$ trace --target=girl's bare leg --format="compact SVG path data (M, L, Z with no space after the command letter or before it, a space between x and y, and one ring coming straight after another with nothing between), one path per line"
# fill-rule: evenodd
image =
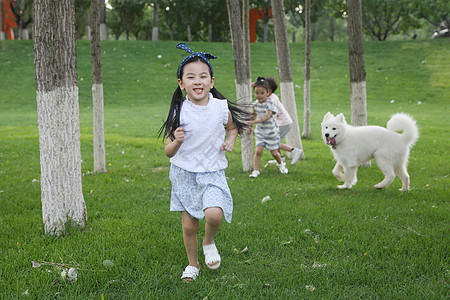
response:
M203 240L203 246L214 244L214 238L220 227L221 222L223 214L222 208L218 207L212 207L205 209L205 236ZM216 261L210 261L211 257L207 259L206 253L204 247L205 258L205 262L208 263L209 267L212 267L217 264L217 268L220 264L220 256L218 256Z
M281 164L282 162L280 152L279 154L278 150L272 150L271 153L272 155L276 160L278 164Z
M203 245L209 245L213 243L214 243L214 238L220 227L223 215L223 210L219 207L212 207L205 209L205 221L206 219L205 228L205 236L203 240Z
M262 146L257 146L256 149L254 156L254 170L259 171L260 169L261 158L262 156L264 147Z
M198 255L198 242L197 235L199 224L199 220L191 217L187 212L183 211L181 214L182 221L183 237L184 242L186 251L188 257L189 265L199 268Z

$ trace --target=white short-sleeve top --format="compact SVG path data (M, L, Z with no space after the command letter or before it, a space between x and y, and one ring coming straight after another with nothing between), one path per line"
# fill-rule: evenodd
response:
M289 125L293 123L292 119L282 103L281 102L276 94L272 93L268 98L272 99L276 106L277 110L277 125L281 127L281 126L285 126Z
M228 123L228 109L227 100L221 100L213 97L211 93L209 95L209 103L205 106L199 106L190 101L186 98L183 102L180 115L180 126L185 129L185 138L177 153L170 159L171 163L185 170L192 172L213 172L227 168L228 164L225 154L225 150L220 150L225 138L225 129L224 125Z

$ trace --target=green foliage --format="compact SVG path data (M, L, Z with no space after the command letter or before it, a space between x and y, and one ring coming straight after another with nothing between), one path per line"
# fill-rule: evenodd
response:
M437 28L443 21L447 20L447 23L450 23L450 8L449 4L447 0L415 0L414 2L416 9L414 13L417 17L422 18L426 20Z
M312 138L303 141L306 159L292 166L288 163L289 174L282 176L273 164L263 168L261 176L254 180L241 170L240 144L228 156L230 166L226 171L234 202L233 223L223 223L216 240L222 259L222 266L215 272L207 269L200 254L200 275L194 284L183 284L179 278L187 261L183 244L179 213L169 212L170 182L168 177L169 159L163 155L163 141L157 138L157 132L167 114L172 94L176 87L176 68L185 54L175 48L176 42L103 41L102 49L105 108L105 130L108 174L93 174L91 73L90 42L78 42L78 81L80 106L83 190L88 212L86 229L73 228L62 238L47 238L43 232L40 196L40 159L35 92L33 46L31 41L0 41L0 48L0 227L0 298L63 299L369 299L448 299L449 267L449 184L447 159L449 146L448 87L450 50L446 40L365 43L365 54L369 124L384 126L392 113L400 111L410 114L417 120L421 135L410 156L411 191L401 193L399 178L383 191L371 188L383 176L376 166L359 169L357 185L351 190L338 190L331 170L334 164L331 153L320 137L320 122L327 111L350 115L348 53L347 43L312 42L311 82ZM228 43L190 43L192 49L207 51L220 57L213 62L217 89L232 100L235 96L232 46ZM277 76L275 44L252 44L252 76ZM304 44L291 44L292 67L299 119L302 119ZM78 269L77 281L70 282L60 276L70 266ZM263 165L270 157L266 150L262 159ZM269 195L272 199L262 204L261 199ZM201 227L199 235L200 241L204 231Z
M90 14L90 8L91 0L76 0L74 1L75 7L75 25L76 39L81 39L86 33L86 26L88 26L88 17Z
M364 1L362 5L362 11L363 27L365 34L374 37L380 41L384 41L390 35L402 33L406 32L412 29L420 27L419 19L414 18L413 14L415 6L414 3L409 0L372 0L370 1Z

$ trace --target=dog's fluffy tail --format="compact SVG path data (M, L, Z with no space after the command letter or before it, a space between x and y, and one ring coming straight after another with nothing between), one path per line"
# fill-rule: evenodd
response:
M417 140L419 136L419 131L415 121L412 117L404 113L395 113L387 123L387 129L394 131L403 131L402 136L404 140L409 147L413 146Z

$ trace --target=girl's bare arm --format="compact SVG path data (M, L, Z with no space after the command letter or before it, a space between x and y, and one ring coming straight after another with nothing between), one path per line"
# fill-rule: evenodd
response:
M226 138L224 142L221 147L221 150L226 150L224 151L230 152L233 150L236 139L238 134L238 130L232 119L232 117L230 111L228 113L228 121L226 125L225 124L226 130Z
M173 157L177 152L184 141L184 127L180 127L176 129L174 133L174 137L175 139L170 138L172 137L167 137L165 146L164 151L167 157Z
M262 123L270 119L270 117L276 112L270 111L272 110L267 110L264 116L261 117L257 119L250 121L249 122L250 124L261 123Z

